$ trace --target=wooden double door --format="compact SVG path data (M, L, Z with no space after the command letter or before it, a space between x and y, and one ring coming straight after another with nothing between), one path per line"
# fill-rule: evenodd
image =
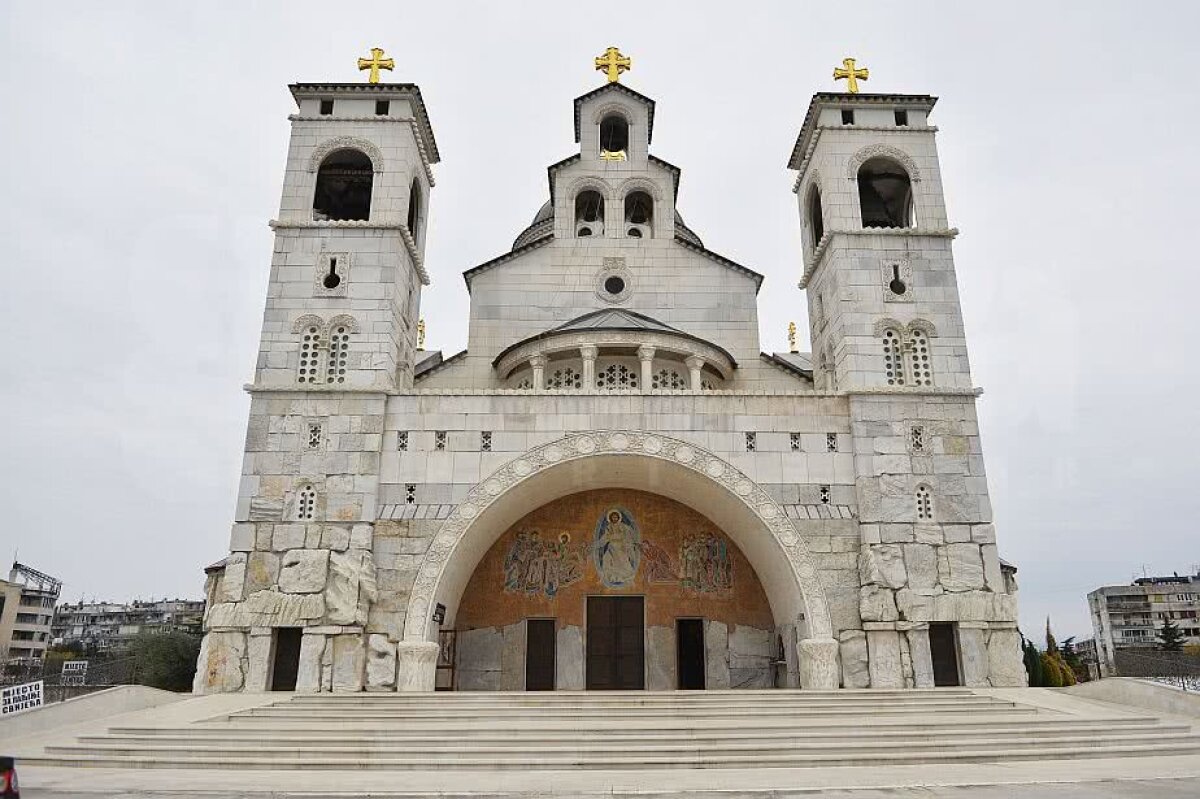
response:
M644 596L590 596L587 600L586 653L586 673L585 682L587 690L642 690L645 686Z

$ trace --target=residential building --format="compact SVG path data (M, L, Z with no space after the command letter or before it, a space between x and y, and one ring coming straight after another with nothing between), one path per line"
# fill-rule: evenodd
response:
M1103 586L1089 593L1088 599L1101 675L1113 673L1115 653L1119 650L1153 650L1159 648L1159 635L1164 623L1169 619L1179 628L1185 644L1200 644L1200 570L1192 576L1148 577L1135 579L1131 585Z
M50 641L51 625L55 607L61 588L61 581L46 574L14 561L7 580L0 580L0 662L19 659L41 659Z
M134 601L130 603L93 602L67 603L59 606L54 614L53 637L56 643L80 642L91 649L110 649L123 647L134 637L142 633L183 632L200 633L205 604L204 600L164 599L157 601Z

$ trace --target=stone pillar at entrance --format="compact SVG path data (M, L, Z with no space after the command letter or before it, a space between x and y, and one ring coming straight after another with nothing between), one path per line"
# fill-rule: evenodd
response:
M398 673L396 682L398 692L431 692L435 690L437 660L440 649L438 644L426 641L411 642L403 641L397 644Z
M840 684L840 669L838 657L839 646L838 641L832 638L810 638L799 641L797 645L799 656L799 676L801 688L812 690L838 689Z

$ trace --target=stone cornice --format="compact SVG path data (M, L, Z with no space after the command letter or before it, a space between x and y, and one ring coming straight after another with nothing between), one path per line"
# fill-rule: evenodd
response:
M295 394L301 397L313 394L351 394L360 396L369 395L382 397L397 394L396 390L391 388L362 388L350 387L343 384L332 385L318 384L292 385L271 385L248 383L243 385L243 391L252 394Z
M907 238L924 237L955 239L959 233L958 228L933 229L911 228L852 228L848 229L827 230L811 256L805 258L805 269L798 284L798 288L805 289L822 263L834 236L839 234L850 236L883 236Z
M708 398L718 399L737 397L787 397L817 399L860 396L899 395L917 396L978 397L984 393L982 388L924 387L908 386L862 387L843 391L807 390L728 390L720 389L699 391L683 390L648 390L611 391L560 389L546 389L542 390L502 388L475 389L471 388L388 389L374 388L328 387L318 384L310 386L278 386L247 383L242 387L247 393L282 394L345 394L391 396L434 396L457 397L461 396L538 397L557 396L572 397L623 398L633 397Z
M292 122L303 122L382 123L407 123L412 129L417 146L422 159L422 165L430 187L436 185L430 164L438 161L434 158L422 132L419 120L409 117L375 116L337 116L333 115L317 116L293 114L287 118Z
M797 174L793 187L793 192L798 193L805 177L811 158L823 131L854 131L885 134L901 134L924 133L937 134L938 126L889 127L850 125L838 125L836 126L815 126L813 135L807 144L802 157L795 167Z
M411 232L405 224L377 222L369 220L273 220L268 223L271 230L290 229L367 229L388 230L398 232L423 285L430 285L431 281Z

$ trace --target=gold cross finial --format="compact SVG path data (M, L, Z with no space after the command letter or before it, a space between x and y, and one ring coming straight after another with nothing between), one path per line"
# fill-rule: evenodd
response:
M792 354L798 352L796 343L797 335L797 327L794 321L788 323L787 333L789 350Z
M849 93L858 93L858 80L866 81L869 76L869 70L866 68L856 68L855 58L847 58L843 59L843 68L834 68L833 75L835 80L847 79L847 89Z
M368 81L370 83L380 83L380 69L385 69L390 71L394 69L394 60L390 58L383 58L384 54L384 49L375 47L370 49L371 55L371 59L359 58L357 64L359 70L370 70Z
M608 47L603 55L594 59L595 69L606 73L608 82L619 82L620 74L631 69L632 63L631 59L622 55L617 47Z
M425 348L426 328L425 320L422 318L418 320L417 329L417 350L422 352Z

